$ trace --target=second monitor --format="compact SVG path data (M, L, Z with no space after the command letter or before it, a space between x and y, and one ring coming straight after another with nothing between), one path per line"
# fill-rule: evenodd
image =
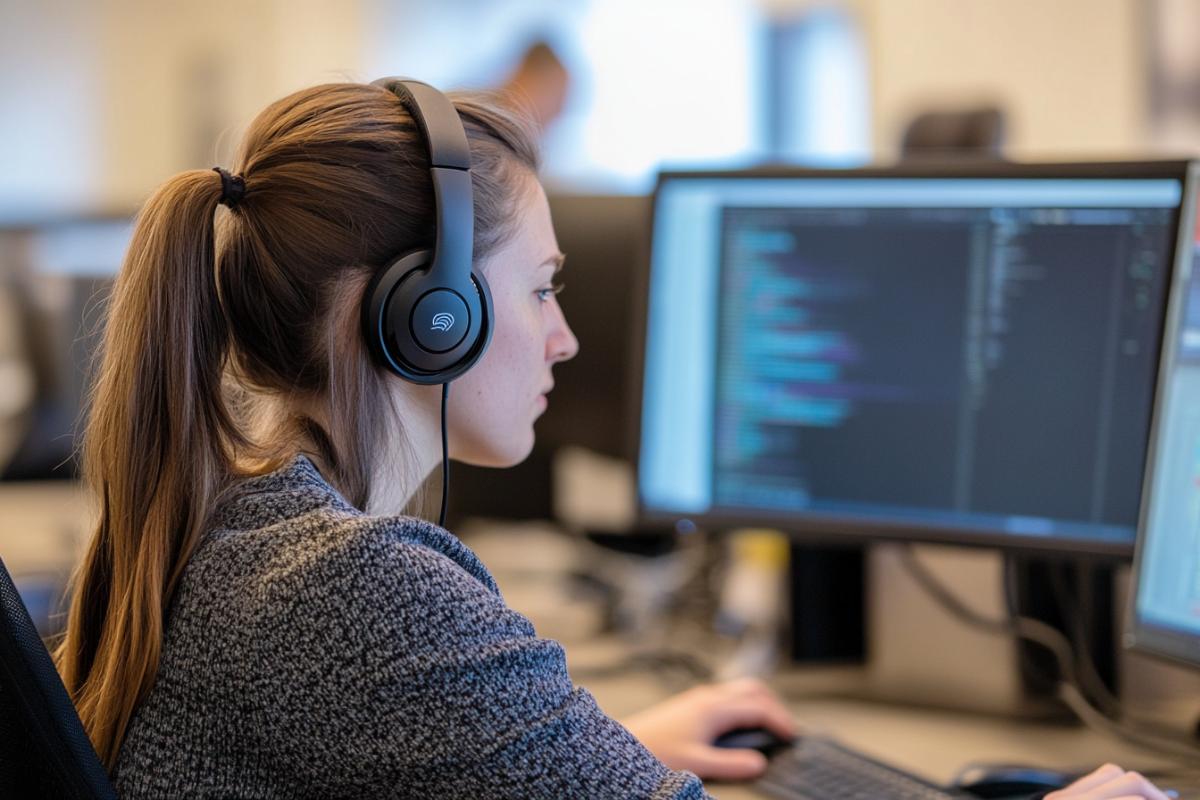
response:
M1062 549L1127 556L1133 543L1164 312L1186 175L1185 162L1135 164L980 167L973 172L897 171L666 174L656 191L645 337L638 487L643 513L650 518L696 518L716 524L762 523L797 530Z

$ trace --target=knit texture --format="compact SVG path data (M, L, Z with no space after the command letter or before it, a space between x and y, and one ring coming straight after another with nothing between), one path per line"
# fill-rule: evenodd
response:
M347 503L302 455L278 472L247 480L221 508L188 565L168 616L157 682L134 716L113 776L120 797L259 798L707 798L695 775L670 771L569 679L561 645L536 637L530 621L506 607L487 568L460 541L438 526L408 517L369 517Z

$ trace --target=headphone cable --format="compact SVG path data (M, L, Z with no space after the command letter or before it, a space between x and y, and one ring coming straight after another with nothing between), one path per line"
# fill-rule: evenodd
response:
M440 527L445 527L448 503L450 468L448 454L447 411L450 382L448 381L442 385L441 414L442 477L442 496L438 523Z

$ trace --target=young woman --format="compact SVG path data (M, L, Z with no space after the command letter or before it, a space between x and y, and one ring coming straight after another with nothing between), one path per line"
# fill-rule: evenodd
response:
M506 607L485 567L446 530L401 514L440 459L441 388L407 382L386 371L365 341L361 309L373 276L403 252L429 244L435 226L428 143L395 93L375 85L337 84L300 91L271 105L252 124L239 155L237 174L192 170L171 179L145 204L115 290L84 445L85 478L99 505L99 522L78 576L66 636L55 656L82 720L122 797L703 797L698 777L749 778L765 768L761 754L711 748L713 737L734 727L761 726L790 737L795 727L781 703L759 683L745 682L692 690L619 725L570 682L559 645L536 637L528 621ZM463 94L452 98L469 140L474 223L474 263L492 289L495 333L478 363L455 381L448 408L449 456L483 466L515 465L529 453L556 365L579 348L555 300L558 251L529 130L495 98ZM1152 797L1132 775L1111 775L1126 795Z

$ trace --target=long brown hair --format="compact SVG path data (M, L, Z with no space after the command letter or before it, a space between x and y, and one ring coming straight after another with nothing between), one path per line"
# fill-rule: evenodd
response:
M293 93L263 110L246 134L235 171L245 177L245 196L215 221L223 183L216 171L194 170L175 175L154 193L138 216L131 245L114 288L82 448L83 479L100 508L95 531L76 577L65 637L55 652L58 668L101 760L112 769L134 710L153 685L159 661L166 614L184 569L222 495L239 477L276 468L299 451L314 451L331 483L357 507L366 508L381 446L401 427L389 404L384 375L370 360L359 334L359 301L370 275L392 257L429 241L433 219L427 152L411 118L391 92L368 84L328 84ZM485 258L512 230L516 199L537 167L537 153L527 124L495 96L453 94L471 144L477 260Z

